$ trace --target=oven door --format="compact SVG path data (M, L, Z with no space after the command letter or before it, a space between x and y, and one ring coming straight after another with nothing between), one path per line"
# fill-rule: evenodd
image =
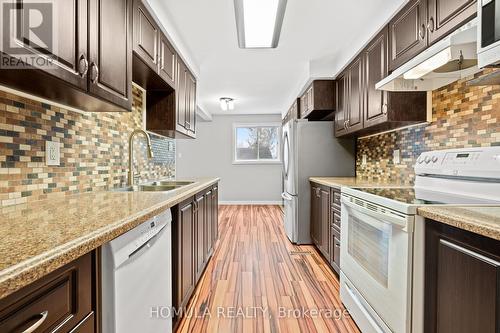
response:
M364 309L354 309L349 311L362 313L364 317L360 322L369 322L373 324L362 330L368 332L409 332L411 325L411 282L412 260L412 245L414 217L402 214L344 194L342 198L341 256L341 271L348 281L345 285L352 285L361 299L345 303L357 304Z

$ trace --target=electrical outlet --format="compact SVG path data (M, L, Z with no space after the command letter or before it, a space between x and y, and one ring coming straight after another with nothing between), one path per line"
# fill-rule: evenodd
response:
M367 156L368 155L364 154L362 156L362 164L361 164L364 168L367 164Z
M46 141L46 146L45 155L46 165L49 166L60 166L60 143L58 142Z
M400 164L400 150L394 150L393 153L393 163L396 164Z

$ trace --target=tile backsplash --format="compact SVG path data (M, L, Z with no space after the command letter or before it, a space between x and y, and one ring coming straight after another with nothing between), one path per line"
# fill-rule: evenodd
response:
M357 176L365 180L384 181L393 181L412 184L415 178L413 167L420 153L425 151L457 148L487 146L500 146L500 86L467 86L467 81L471 78L465 78L433 92L432 115L432 122L405 129L359 139L357 141ZM401 155L400 164L393 164L393 150L400 150ZM363 166L361 161L364 154L367 158L367 163ZM482 72L475 75L476 77L486 73Z
M133 87L133 112L113 113L82 113L63 109L18 96L7 92L0 91L0 204L4 206L42 199L53 196L108 189L125 185L127 181L128 161L128 139L132 130L143 127L143 91ZM135 171L139 171L142 180L171 176L175 175L175 140L151 134L151 138L155 157L150 161L147 157L145 139L141 136L135 137L134 160ZM56 141L61 143L61 166L48 167L45 163L45 141Z

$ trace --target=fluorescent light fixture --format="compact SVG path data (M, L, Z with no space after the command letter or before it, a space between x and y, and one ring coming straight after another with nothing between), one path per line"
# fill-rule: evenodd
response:
M276 48L278 44L283 20L286 7L287 0L234 0L239 46L241 48Z
M219 99L220 103L220 106L223 111L232 110L234 110L235 106L234 99L232 98L227 97L223 97Z
M403 74L403 78L407 80L418 79L440 67L445 65L453 59L451 49L452 48L448 47L418 65L410 70Z

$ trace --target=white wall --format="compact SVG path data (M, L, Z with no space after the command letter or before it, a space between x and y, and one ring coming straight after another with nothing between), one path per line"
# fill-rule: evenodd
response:
M281 164L256 165L233 165L232 143L233 139L233 123L281 122L281 115L215 115L212 122L197 122L197 140L186 140L180 139L176 140L177 159L176 164L176 172L177 178L216 176L221 178L219 199L221 203L234 203L238 202L245 203L249 202L256 203L281 203Z

